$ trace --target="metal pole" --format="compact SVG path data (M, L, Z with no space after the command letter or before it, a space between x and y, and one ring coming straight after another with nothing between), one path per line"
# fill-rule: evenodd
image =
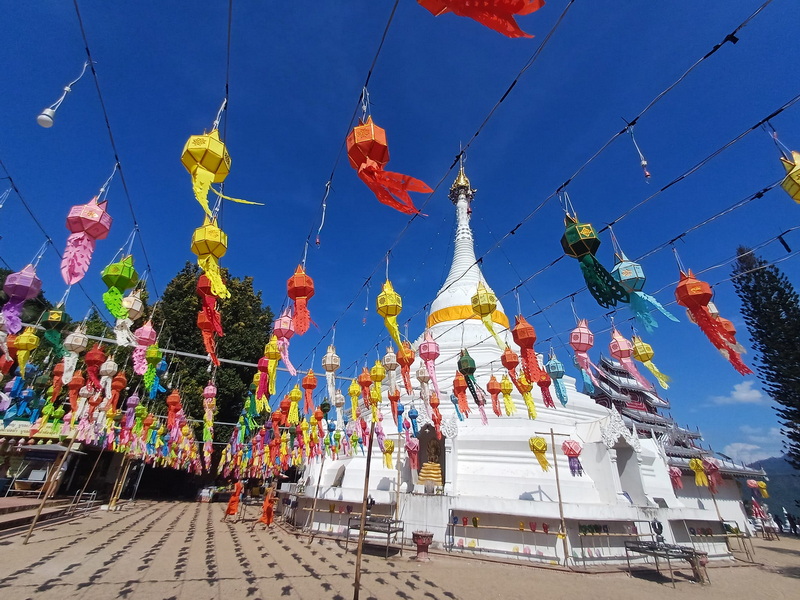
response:
M314 521L317 503L319 495L319 488L321 483L321 479L325 462L326 454L323 452L322 460L320 465L313 503L312 504L309 527L309 533L308 544L312 543L314 532Z
M85 491L89 484L98 464L101 457L105 449L105 444L101 449L99 453L87 478L87 479L82 488L79 495L79 503Z
M564 564L566 567L569 557L568 551L567 530L564 515L562 496L556 451L554 430L550 427L550 433L554 466L558 497L559 509L561 524L561 530L564 555Z
M141 462L141 466L140 470L130 501L133 503L137 494L139 485L145 469L147 465L143 459Z
M45 492L32 522L26 534L23 544L26 545L40 517L42 511L51 492L55 482L59 480L61 469L70 453L77 433L77 428L69 441L67 448L63 453L57 467L53 471L54 475L51 475L45 485Z
M370 426L364 485L359 535L355 568L354 591L353 600L358 600L360 591L361 562L365 530L366 515L369 485L370 471L371 460L372 456L375 422L373 419Z

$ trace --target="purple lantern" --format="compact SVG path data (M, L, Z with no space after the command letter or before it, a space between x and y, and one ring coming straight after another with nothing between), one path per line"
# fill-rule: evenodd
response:
M22 329L21 314L24 303L36 297L41 291L42 282L36 275L34 266L30 264L20 271L9 275L6 280L3 289L10 300L3 306L2 313L5 318L8 333L16 334Z

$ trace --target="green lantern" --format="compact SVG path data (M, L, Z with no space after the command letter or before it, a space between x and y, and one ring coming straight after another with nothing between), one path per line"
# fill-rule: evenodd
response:
M43 337L44 341L53 348L54 359L58 360L62 358L66 352L63 346L61 330L67 325L70 319L66 312L63 310L63 306L60 302L59 305L52 309L45 312L42 318L41 323L45 330Z
M108 291L103 294L103 300L110 313L118 319L124 319L128 317L128 310L122 305L123 293L137 284L139 280L139 276L133 265L133 257L129 255L125 257L119 262L111 263L102 270L101 275L102 281L109 287Z
M600 241L594 228L588 223L582 223L578 221L577 215L573 216L567 213L565 217L565 232L561 239L561 244L565 254L579 260L587 287L600 306L606 308L615 306L620 302L625 303L629 302L629 297L626 291L595 258L595 254L600 245Z
M462 349L460 357L457 364L459 372L463 375L471 394L472 395L481 415L481 419L485 423L487 422L484 408L486 401L483 391L478 384L474 376L476 369L476 364L473 358L471 357L466 349Z

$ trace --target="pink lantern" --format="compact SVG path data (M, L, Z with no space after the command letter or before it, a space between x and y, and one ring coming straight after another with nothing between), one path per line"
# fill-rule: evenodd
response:
M134 372L139 375L143 375L148 367L146 356L147 348L155 343L158 335L156 331L153 327L151 321L148 320L145 324L134 332L137 344L133 354Z
M8 295L8 300L2 309L2 314L5 319L7 332L11 334L16 334L22 329L21 316L23 306L25 302L34 298L41 292L42 281L36 276L35 267L31 263L18 272L8 275L2 289Z
M683 489L682 476L682 472L680 468L676 466L671 466L669 469L669 475L672 485L674 489Z
M296 376L297 372L290 360L288 352L290 340L295 333L295 326L289 309L287 308L282 312L281 316L274 321L273 328L273 332L277 338L281 358L292 376Z
M631 342L623 336L614 328L612 331L612 340L609 346L610 354L620 362L622 366L638 383L647 389L653 389L653 384L643 377L636 367L632 359L633 351L633 346Z
M426 330L424 336L424 340L419 347L419 356L424 362L425 366L432 381L437 397L441 395L439 389L435 369L435 360L440 356L439 344L434 340L430 330Z
M61 264L61 274L66 284L71 285L81 280L88 269L97 241L107 238L112 222L112 218L106 211L106 202L97 202L96 196L86 204L73 206L70 210L66 220L66 226L72 234L68 237Z
M562 450L567 457L568 455L568 460L571 474L574 476L583 476L583 469L579 459L579 457L582 451L582 446L578 441L569 439L562 442Z
M587 351L593 347L594 341L594 336L588 327L588 322L584 319L580 319L577 326L570 334L569 344L575 351L575 356L577 364L582 373L584 385L584 390L589 393L594 392L594 385L599 385L594 373L595 367L588 355Z

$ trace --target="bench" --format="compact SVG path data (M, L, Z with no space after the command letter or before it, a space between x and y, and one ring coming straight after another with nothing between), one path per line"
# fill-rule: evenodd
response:
M364 532L370 532L384 534L386 535L385 558L388 558L388 552L391 536L397 533L403 534L405 528L404 521L390 518L391 517L380 517L367 515L364 525ZM361 516L358 515L348 518L348 525L346 537L346 551L349 547L350 531L354 529L361 531ZM403 547L401 538L400 551L402 557Z
M660 542L634 541L625 541L625 548L629 574L631 574L630 552L655 557L656 570L660 573L658 558L664 558L667 562L673 587L675 589L675 580L671 560L684 560L690 563L695 579L700 583L711 583L706 567L708 561L707 553L697 551L689 547L667 544Z

